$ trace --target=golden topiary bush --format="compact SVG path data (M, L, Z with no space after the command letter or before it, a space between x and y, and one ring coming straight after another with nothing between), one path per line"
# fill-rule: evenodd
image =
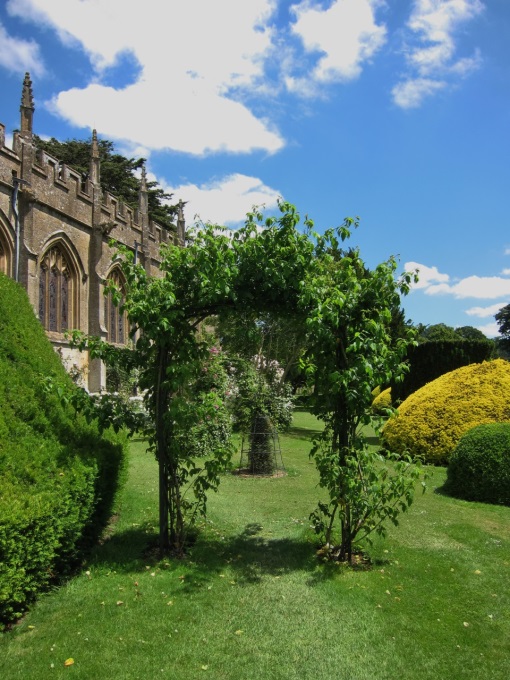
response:
M422 456L427 463L445 464L461 438L467 431L479 424L510 421L510 363L501 359L465 366L448 373L427 384L408 397L398 409L398 413L388 421L383 430L383 441L386 448L401 453L408 451L414 456Z
M386 409L391 408L392 404L391 391L391 387L387 388L387 389L380 391L373 396L375 397L372 403L372 409L374 413L379 414L384 414Z

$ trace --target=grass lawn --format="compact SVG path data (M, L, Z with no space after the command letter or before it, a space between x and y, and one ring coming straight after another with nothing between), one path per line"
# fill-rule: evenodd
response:
M306 413L296 413L293 430L281 442L287 476L273 479L246 479L227 474L209 503L209 516L187 561L157 561L143 554L157 532L157 466L140 441L132 443L130 475L111 537L99 546L80 574L58 589L45 595L13 630L0 638L0 678L34 680L53 678L190 680L196 678L239 680L362 680L402 679L507 680L510 676L510 508L458 501L437 493L445 478L444 469L433 469L425 496L420 494L402 522L372 548L373 569L357 571L318 563L308 517L318 498L317 475L308 457L308 439L319 423ZM67 658L74 658L74 665L64 667Z

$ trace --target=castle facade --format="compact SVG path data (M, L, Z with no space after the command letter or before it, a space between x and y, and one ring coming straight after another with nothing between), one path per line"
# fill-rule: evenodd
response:
M166 229L149 219L146 177L143 169L138 208L134 211L115 197L102 191L100 184L100 165L97 138L94 130L88 178L45 153L37 150L34 143L33 124L34 109L32 83L27 72L23 84L20 111L20 129L13 134L12 150L5 145L5 126L0 123L0 271L18 281L26 290L31 303L50 340L68 369L76 371L82 376L82 383L93 393L106 387L106 367L98 360L90 360L87 354L71 348L66 337L66 331L77 329L116 344L125 345L128 339L127 319L104 293L105 283L113 279L122 290L124 283L121 271L112 261L113 252L108 244L111 238L128 247L150 275L159 275L160 244L171 240L184 246L185 226L181 204L179 209L176 234L170 234Z

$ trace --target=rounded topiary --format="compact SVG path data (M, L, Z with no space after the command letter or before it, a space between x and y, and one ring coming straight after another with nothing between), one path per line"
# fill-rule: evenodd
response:
M464 435L451 456L448 468L445 490L451 495L468 500L499 504L510 505L510 423L497 423L477 426Z
M383 443L387 449L400 453L407 451L413 455L422 457L427 463L440 464L447 463L453 451L463 435L477 425L486 423L510 421L510 363L500 359L493 361L469 365L448 373L427 384L408 397L400 406L396 415L389 420L383 429Z
M387 414L387 409L391 408L392 404L391 387L381 391L376 395L372 403L372 411L376 414L383 415Z

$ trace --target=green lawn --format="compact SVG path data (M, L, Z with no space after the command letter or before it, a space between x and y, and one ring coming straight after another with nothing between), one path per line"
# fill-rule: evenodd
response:
M437 493L446 476L443 469L433 469L427 493L419 496L399 528L392 528L389 537L372 548L373 569L356 571L318 563L307 517L318 499L317 476L308 456L310 434L320 426L308 413L296 413L293 431L281 441L287 476L273 479L246 479L227 474L209 504L209 516L187 561L156 561L144 552L157 531L157 466L140 441L132 444L130 475L111 537L97 550L80 574L62 587L42 597L30 613L0 640L0 678L32 680L71 677L88 679L225 679L376 680L389 679L508 680L510 673L510 508L458 501ZM64 668L64 661L72 656L75 664Z

